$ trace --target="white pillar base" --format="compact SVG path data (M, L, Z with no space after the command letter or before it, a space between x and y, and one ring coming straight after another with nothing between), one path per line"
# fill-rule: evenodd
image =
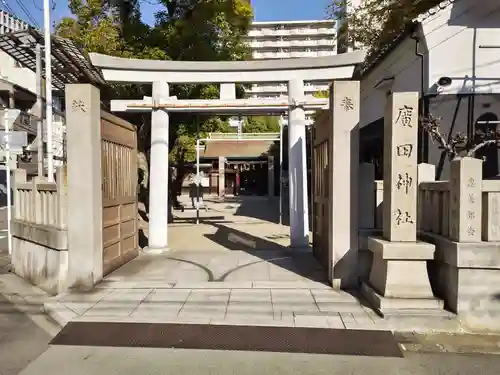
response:
M167 248L154 248L146 247L142 249L142 251L143 253L149 255L159 255L167 253L171 251L171 249Z

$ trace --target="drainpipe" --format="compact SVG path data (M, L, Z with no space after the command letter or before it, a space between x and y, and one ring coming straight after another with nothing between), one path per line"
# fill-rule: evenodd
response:
M427 117L429 114L429 106L428 99L425 95L424 86L425 88L424 69L425 67L424 54L419 51L420 43L420 38L414 34L411 38L415 41L415 56L420 58L421 71L420 90L421 105L419 107L419 117ZM418 156L419 162L428 162L428 157L429 135L423 131L419 131L419 144L422 145L418 150Z

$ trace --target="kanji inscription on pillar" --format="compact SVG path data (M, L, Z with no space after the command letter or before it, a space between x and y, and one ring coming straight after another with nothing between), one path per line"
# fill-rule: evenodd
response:
M341 108L346 112L347 112L351 111L355 109L354 104L354 102L352 98L346 96L346 97L343 98L340 104Z
M482 160L468 157L451 161L450 176L450 237L453 241L462 242L477 242L481 241L481 226L482 204L481 194L482 186Z
M73 100L71 104L71 108L73 112L87 112L87 104L82 100Z
M386 110L384 128L384 224L383 233L386 240L397 242L416 242L417 204L417 170L418 108L418 93L410 92L394 93L388 98Z

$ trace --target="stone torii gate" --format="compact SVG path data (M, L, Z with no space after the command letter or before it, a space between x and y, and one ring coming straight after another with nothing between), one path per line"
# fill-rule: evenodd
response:
M93 53L89 55L93 65L101 70L105 79L110 82L135 83L153 83L152 98L127 101L113 101L111 111L141 110L152 111L151 143L149 235L149 249L155 251L168 249L168 195L169 169L168 165L169 145L169 112L180 111L223 113L259 113L288 112L289 124L289 168L290 228L291 248L308 248L309 238L306 151L305 110L325 107L329 101L304 97L304 82L322 82L351 78L356 65L364 61L365 54L364 50L335 56L276 60L264 60L229 62L190 62L129 59ZM264 99L235 99L235 83L260 83L262 82L286 82L288 86L288 98ZM169 84L217 84L221 84L220 100L179 100L170 96Z

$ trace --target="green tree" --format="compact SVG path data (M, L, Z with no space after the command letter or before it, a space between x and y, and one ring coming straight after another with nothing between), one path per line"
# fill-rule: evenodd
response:
M377 54L381 47L390 42L417 16L423 12L439 4L443 0L364 0L358 7L353 7L351 0L333 0L327 10L330 17L338 20L342 23L339 29L339 34L340 44L346 47L351 47L355 48L362 47L368 48L369 52L368 59L372 56Z
M245 60L250 57L250 51L244 39L248 32L253 16L251 5L247 0L161 0L165 8L156 14L156 24L153 30L163 42L163 47L171 59L189 61L226 61ZM171 132L170 139L174 140L169 158L177 167L176 177L172 185L173 189L172 194L176 195L180 188L186 172L186 164L194 161L195 153L194 147L196 134L198 130L203 138L208 132L230 132L227 119L176 113L171 116ZM179 85L173 87L173 95L177 95L181 99L195 98L214 99L219 97L219 87L215 85ZM241 96L241 86L238 92Z
M314 93L313 92L313 97L318 98L329 98L329 91L327 90L323 90L325 91L318 91Z
M70 0L69 5L72 17L65 18L57 25L56 32L59 36L73 40L86 52L95 52L117 56L147 59L204 61L233 60L243 60L249 58L249 50L243 38L247 33L253 17L251 5L247 0L161 0L162 9L156 14L156 23L152 28L140 21L140 9L137 0ZM170 160L177 165L176 181L171 185L175 191L179 189L185 173L185 164L194 160L194 149L195 139L198 129L203 137L206 132L221 131L229 131L228 123L224 119L188 114L175 113L170 116ZM172 87L170 95L177 95L180 99L199 98L217 98L220 92L217 85L177 85ZM143 115L128 114L127 118L137 124L145 155L149 161L150 119ZM139 85L121 85L114 87L115 98L139 98L145 95L151 95L151 88Z
M314 97L317 98L329 98L329 91L327 90L323 90L325 91L318 91L313 94ZM314 121L316 121L323 112L323 110L317 110L311 116Z
M243 126L243 133L261 133L280 132L280 117L276 116L250 116L245 118Z

